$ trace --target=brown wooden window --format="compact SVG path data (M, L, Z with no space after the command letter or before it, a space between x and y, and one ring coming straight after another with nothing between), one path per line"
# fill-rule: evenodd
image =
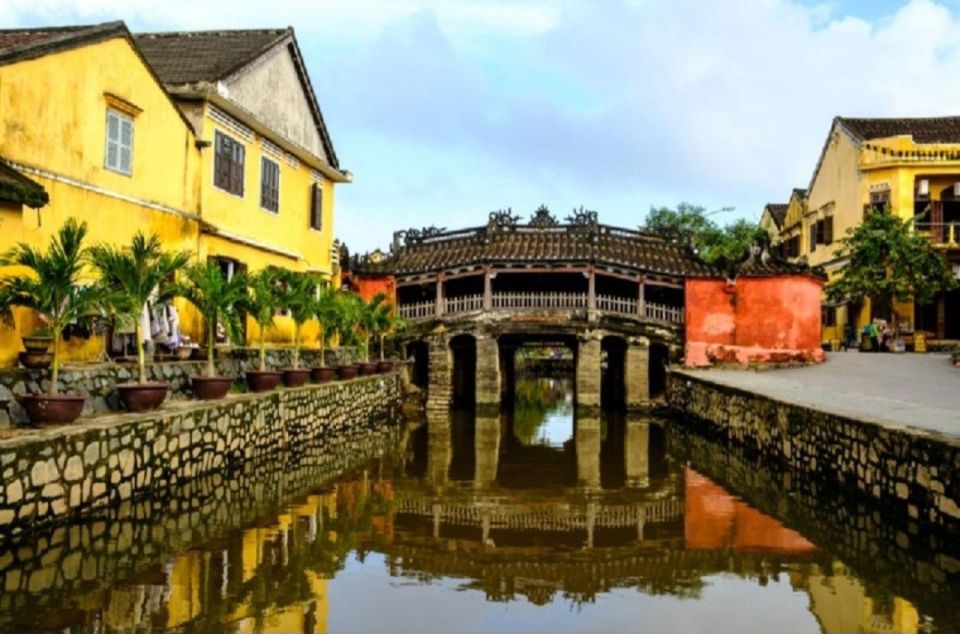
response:
M261 157L261 181L260 204L263 209L276 213L279 211L279 183L280 171L279 164L265 157Z
M322 183L314 183L311 188L310 228L317 230L322 230Z
M869 212L882 213L888 212L890 199L890 192L886 189L885 191L871 192L869 205L865 206L864 213L864 218Z
M836 327L836 307L831 307L822 307L821 314L822 327Z
M818 223L816 221L809 223L809 252L814 252L816 248L818 237L817 228L818 230Z
M243 144L222 133L217 130L215 138L214 185L221 189L238 196L244 196L244 174L245 148Z
M823 225L823 244L828 245L832 244L834 238L833 217L829 216L822 221Z

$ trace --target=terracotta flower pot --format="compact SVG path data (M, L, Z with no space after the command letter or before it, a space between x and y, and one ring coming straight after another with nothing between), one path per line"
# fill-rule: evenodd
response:
M44 394L37 394L21 397L20 402L24 408L30 421L35 425L51 425L72 423L80 416L86 397L74 395L62 395L52 396Z
M336 376L336 368L326 367L319 367L311 369L311 379L316 383L325 383L330 381Z
M27 350L27 351L19 353L19 361L26 369L46 369L52 364L53 356L53 352Z
M246 374L246 380L248 388L251 392L263 392L270 391L276 388L279 383L282 373L278 371L248 371Z
M377 371L378 363L374 362L365 362L359 364L360 368L360 375L367 376L375 374Z
M21 338L25 349L29 352L46 352L52 344L52 337L44 336L25 336Z
M380 373L388 373L392 371L394 367L394 362L391 360L384 360L377 363L377 371Z
M216 376L218 377L192 377L192 386L194 394L199 400L216 400L224 398L233 383L233 379L230 377Z
M151 382L142 384L134 383L118 384L116 387L125 409L132 412L142 412L157 409L163 402L170 387L167 383Z
M310 369L283 369L283 376L284 384L289 387L299 387L305 385L310 378Z
M358 364L350 364L346 365L342 365L337 368L337 375L340 380L346 380L355 378L358 374L359 368Z

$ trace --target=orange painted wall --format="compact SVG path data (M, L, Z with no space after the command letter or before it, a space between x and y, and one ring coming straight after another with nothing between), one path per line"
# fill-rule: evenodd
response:
M356 291L365 301L369 302L377 293L385 293L392 305L396 306L396 286L394 278L388 275L380 276L370 276L352 275L349 280L350 287Z
M739 277L731 284L722 279L689 279L685 286L686 364L695 366L710 365L716 362L753 363L795 361L818 361L823 359L820 331L822 281L807 275L785 275L766 277Z

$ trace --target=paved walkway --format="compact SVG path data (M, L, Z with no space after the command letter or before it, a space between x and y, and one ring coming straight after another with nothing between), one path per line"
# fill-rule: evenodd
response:
M960 437L960 370L950 364L949 355L941 353L920 354L862 353L850 352L829 353L827 362L817 366L755 372L749 371L715 369L690 371L692 375L726 385L752 391L776 399L850 417L874 421L889 426L914 428Z

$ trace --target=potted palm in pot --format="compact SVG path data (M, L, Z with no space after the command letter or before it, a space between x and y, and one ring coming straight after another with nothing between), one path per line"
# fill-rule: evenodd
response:
M381 373L392 372L395 361L386 359L385 352L385 340L391 334L406 327L407 322L395 312L386 295L383 295L383 299L376 311L374 325L374 335L378 338L379 358L376 370Z
M118 317L134 322L138 369L138 382L116 385L121 401L127 410L136 412L152 410L161 405L170 386L166 383L147 381L143 338L145 333L141 332L140 314L150 299L162 303L173 298L175 289L172 280L176 273L187 265L191 255L185 252L171 253L162 250L159 238L152 233L149 237L138 231L128 248L119 248L102 243L90 248L90 258L94 268L98 271L108 307Z
M320 344L320 365L311 369L311 377L314 382L324 383L333 379L337 372L336 368L327 365L325 356L326 346L334 336L340 333L341 313L341 294L332 288L326 287L321 290L315 305L315 314L320 326L319 340Z
M233 381L232 377L216 375L215 358L216 328L219 323L223 328L229 340L233 340L241 330L241 319L237 308L242 308L246 295L246 278L241 272L228 279L216 262L208 261L188 267L185 271L184 277L176 287L176 293L193 304L202 317L206 331L207 350L206 359L207 363L205 376L192 378L193 393L201 400L213 400L223 398L229 390Z
M52 353L50 387L47 394L35 394L24 396L20 400L31 422L41 424L71 423L80 415L85 401L84 396L59 393L60 343L64 328L70 323L100 309L103 293L99 285L83 285L81 279L88 252L83 243L87 230L86 224L70 217L53 238L45 252L24 243L16 245L0 259L0 264L23 267L29 270L29 274L16 274L0 279L0 307L8 323L12 322L11 307L16 306L33 309L46 317L52 340Z
M358 347L360 342L358 335L359 323L362 317L363 301L359 296L353 293L344 293L339 296L339 315L337 326L340 337L341 346L349 346ZM359 373L360 365L356 363L340 364L337 370L338 378L342 380L355 378Z
M266 362L265 331L273 325L276 313L281 306L280 290L281 270L271 265L249 276L245 309L258 325L258 345L259 359L258 370L245 372L248 388L253 392L269 391L276 388L282 375L280 371L267 369Z
M316 293L318 281L314 276L305 273L289 271L284 276L280 291L281 305L288 310L294 323L294 334L292 367L283 370L283 381L289 387L298 387L303 385L310 379L310 369L300 368L301 327L315 315Z
M371 375L377 373L378 363L371 360L370 347L372 337L383 327L389 315L390 305L386 302L387 296L381 292L373 297L369 303L361 300L359 306L359 318L357 327L359 338L360 350L364 360L360 365L361 375Z

